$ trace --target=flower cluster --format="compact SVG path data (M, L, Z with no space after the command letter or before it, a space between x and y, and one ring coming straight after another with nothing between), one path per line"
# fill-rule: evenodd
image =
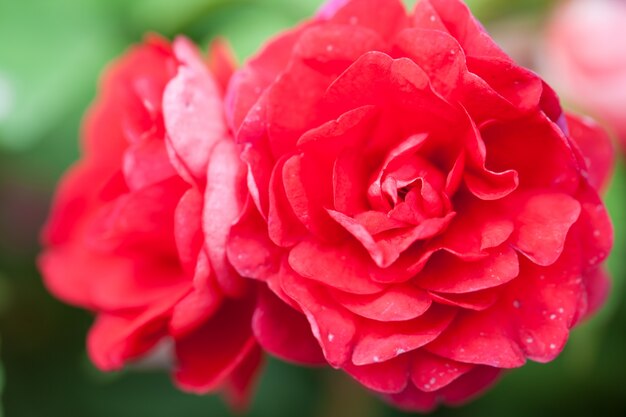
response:
M261 51L235 72L224 44L215 43L206 61L183 37L170 43L154 36L132 50L108 70L85 126L82 158L61 182L46 229L40 266L49 289L62 300L91 310L98 316L87 341L93 363L105 370L115 369L150 352L161 341L172 345L176 381L182 389L202 393L224 388L236 405L244 404L261 363L262 351L296 364L333 366L403 409L429 411L439 403L458 404L483 391L506 369L522 366L526 360L551 362L565 346L570 329L601 305L609 287L603 263L612 246L612 227L598 193L609 175L612 159L607 136L592 121L564 113L553 90L534 73L517 65L493 41L460 0L422 0L408 13L398 0L331 0L311 19L269 41Z

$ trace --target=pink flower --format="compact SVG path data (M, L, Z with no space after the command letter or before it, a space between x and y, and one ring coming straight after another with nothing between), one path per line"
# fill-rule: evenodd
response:
M547 50L545 56L546 72L565 97L581 108L593 114L609 124L621 140L622 144L626 144L626 42L626 2L617 0L575 0L563 2L555 11L547 33Z

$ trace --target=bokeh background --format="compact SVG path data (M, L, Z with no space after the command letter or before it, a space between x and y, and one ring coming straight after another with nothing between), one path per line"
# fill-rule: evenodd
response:
M241 62L258 48L268 37L314 13L322 0L0 0L0 320L2 412L7 417L104 417L229 416L229 412L219 397L188 395L175 390L165 370L146 363L118 373L102 374L92 366L85 355L84 338L92 317L86 312L60 304L45 291L34 263L38 252L38 232L44 220L55 184L64 170L78 157L78 139L81 117L96 93L97 78L107 63L150 30L171 37L181 32L204 46L216 35L228 37ZM606 198L616 227L616 246L608 265L614 277L613 289L606 306L594 318L575 330L561 358L547 365L531 364L506 375L494 389L473 403L460 408L441 408L434 416L626 416L626 178L623 164L620 159ZM248 414L255 417L387 417L404 415L374 398L342 374L329 370L298 368L270 359ZM520 62L553 79L561 90L559 74L546 58L547 23L561 12L558 0L469 0L468 4L502 46ZM585 99L566 104L586 112ZM626 37L613 40L624 44L622 59L626 57ZM596 4L623 0L592 0ZM621 105L626 118L626 102ZM567 97L569 91L558 91Z

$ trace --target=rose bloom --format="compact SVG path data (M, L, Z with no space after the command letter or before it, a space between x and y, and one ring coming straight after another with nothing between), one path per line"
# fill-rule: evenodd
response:
M576 0L565 2L556 8L546 34L546 52L543 58L546 74L555 80L556 85L566 98L582 108L595 114L609 125L618 136L622 144L626 147L626 42L626 2L618 0Z
M313 19L273 39L230 80L225 108L248 168L247 184L250 194L244 212L232 228L227 243L228 257L240 274L265 282L253 319L253 330L261 346L276 356L299 363L328 363L405 409L430 410L439 402L458 405L490 385L503 370L522 366L527 361L551 362L564 348L570 329L602 303L609 286L601 265L612 245L612 227L597 192L610 170L612 154L594 151L609 139L593 122L564 114L555 93L537 75L516 65L492 40L459 0L421 0L409 14L398 0L341 0L328 2Z
M188 40L178 39L171 45L159 38L149 37L144 44L134 47L108 69L102 81L99 95L85 122L81 159L61 181L43 237L45 248L39 262L46 284L52 293L67 302L93 311L98 316L88 336L88 352L93 362L102 370L113 370L147 354L160 342L168 340L174 346L175 380L182 389L200 393L224 387L236 406L243 403L260 362L260 351L251 332L250 323L255 297L249 283L236 274L225 259L225 241L230 223L239 211L236 183L245 172L239 162L235 145L225 125L222 104L223 88L232 71L224 45L216 44L210 66L213 74Z

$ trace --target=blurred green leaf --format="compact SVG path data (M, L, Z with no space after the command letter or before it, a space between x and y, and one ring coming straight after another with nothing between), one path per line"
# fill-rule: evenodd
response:
M271 36L295 23L295 18L271 8L254 4L233 4L226 7L221 7L190 28L190 33L199 39L203 39L202 43L205 45L216 36L225 37L232 45L238 57L243 60L257 50Z
M298 20L306 18L311 18L314 14L326 1L322 0L300 0L296 1L290 0L248 0L252 3L269 7L279 12L289 15Z
M162 34L173 36L194 22L198 18L211 13L213 9L219 7L223 4L234 3L240 3L242 0L178 0L174 1L168 0L135 0L128 3L130 17L134 26L142 31L156 31Z
M4 369L2 366L2 362L0 362L0 417L3 417L4 413L3 411L2 400L2 395L4 388Z
M466 2L476 17L484 23L506 15L520 14L541 13L554 2L550 0L508 0L504 1L500 0L466 0Z
M0 43L0 145L16 150L25 149L41 138L71 112L72 108L92 85L94 76L124 44L124 40L117 31L115 21L109 14L108 3L95 0L67 0L47 1L23 0L19 1L4 1L0 3L0 39L7 40Z

